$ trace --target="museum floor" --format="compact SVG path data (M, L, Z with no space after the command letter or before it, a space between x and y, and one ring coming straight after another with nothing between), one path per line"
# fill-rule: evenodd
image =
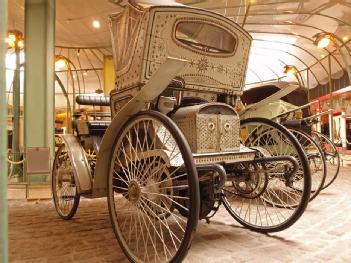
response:
M309 206L307 211L298 222L289 229L272 235L266 235L255 233L241 227L233 221L223 207L213 219L209 225L201 221L185 262L193 263L200 262L315 262L351 262L351 178L350 167L342 167L341 172L336 182L319 195ZM10 221L9 226L10 250L10 263L39 263L102 262L127 262L118 245L111 228L105 199L91 200L83 199L76 215L72 221L63 221L57 215L51 201L35 201L13 200L9 202Z

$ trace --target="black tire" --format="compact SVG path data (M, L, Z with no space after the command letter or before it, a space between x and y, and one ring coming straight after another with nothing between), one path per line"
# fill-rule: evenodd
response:
M170 118L158 112L146 111L135 115L129 119L120 131L117 137L111 158L110 171L108 177L108 203L110 218L115 235L123 251L131 262L181 262L187 254L189 248L198 223L200 202L199 197L199 185L197 173L191 152L185 138L179 129Z
M244 182L242 179L235 179L243 177L239 173L237 177L232 177L226 183L223 189L224 194L223 201L225 207L232 217L244 226L254 231L266 233L281 231L293 225L301 216L305 210L309 201L311 185L311 180L310 171L307 158L297 139L283 126L270 120L262 118L251 118L241 121L241 137L243 145L256 149L259 158L279 156L293 156L299 164L298 171L290 178L286 180L283 175L287 173L288 169L292 169L292 163L286 162L282 166L279 162L275 162L260 165L257 170L250 168L254 173L247 173L248 169L243 169L241 174L247 174L247 182L250 182L252 177L260 178L252 181L260 182L259 190L250 194L242 194L235 186L235 181ZM286 172L280 172L282 168Z
M340 157L336 147L334 143L326 136L325 135L315 131L312 131L312 136L317 143L318 144L319 144L324 154L326 160L327 168L327 174L325 182L323 188L322 186L322 190L326 188L332 184L336 179L339 173L340 167Z
M64 219L67 220L71 219L75 214L79 205L80 197L78 193L73 172L72 163L69 156L68 152L64 143L62 143L58 149L55 156L52 173L52 191L55 208L59 216ZM66 174L61 173L64 169Z
M327 169L326 162L323 151L319 145L310 135L303 131L297 129L289 128L289 130L298 140L300 144L304 150L307 156L309 163L311 174L311 190L310 201L312 201L320 192L323 188L327 174Z

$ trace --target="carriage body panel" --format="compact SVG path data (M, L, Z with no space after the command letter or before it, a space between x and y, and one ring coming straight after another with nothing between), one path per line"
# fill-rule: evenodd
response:
M174 6L154 6L143 9L130 5L121 13L111 16L110 21L112 33L112 39L117 78L116 89L111 92L111 109L114 114L142 88L151 78L168 57L174 57L190 61L177 75L185 84L184 90L190 94L204 93L241 95L244 83L251 40L251 36L238 25L231 20L218 14L205 10L192 8L180 5ZM216 101L216 97L212 96L212 101Z
M173 120L181 130L186 137L191 149L193 153L215 153L233 151L238 151L240 146L239 135L239 130L240 122L239 117L233 108L228 105L221 103L207 103L186 107L180 108L172 117Z

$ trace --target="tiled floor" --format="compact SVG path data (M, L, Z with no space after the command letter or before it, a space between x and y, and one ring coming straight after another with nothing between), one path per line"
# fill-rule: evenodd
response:
M351 176L350 167L343 167L338 179L312 202L303 216L295 225L285 231L270 235L265 235L253 232L243 228L231 219L223 207L209 225L201 221L185 262L193 263L218 262L222 263L227 262L351 262ZM76 262L126 262L124 255L118 245L111 228L107 208L106 199L89 200L83 199L76 215L72 221L62 221L57 215L51 201L30 202L18 200L10 201L10 222L9 226L10 242L10 262L52 263L57 262L63 263Z

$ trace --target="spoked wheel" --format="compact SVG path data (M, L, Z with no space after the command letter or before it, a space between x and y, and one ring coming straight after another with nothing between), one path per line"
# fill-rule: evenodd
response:
M223 202L227 210L238 222L252 230L260 232L272 232L284 230L294 224L303 213L308 203L310 194L311 184L310 171L307 158L303 150L295 137L285 128L281 125L267 119L259 118L251 118L241 121L240 135L242 143L246 146L256 150L257 156L261 161L256 165L252 165L256 162L241 163L228 172L228 179L223 189L224 193ZM240 189L237 185L241 185Z
M93 175L95 174L95 170L97 158L97 155L94 150L92 150L88 149L87 151L86 149L86 154L88 162L90 167L91 173Z
M294 129L289 129L292 134L297 138L300 144L304 150L307 156L309 163L311 174L311 190L310 201L314 199L318 195L322 189L324 185L327 174L326 160L325 159L324 154L321 148L313 139L310 135L302 131Z
M53 166L52 177L52 188L53 198L56 210L59 216L66 220L71 219L75 214L77 210L80 200L80 196L77 191L77 187L75 181L72 164L65 144L63 142L58 149L55 158Z
M327 168L327 173L325 182L323 187L321 188L323 189L327 188L329 186L334 182L337 177L339 173L340 165L340 157L336 147L334 143L326 136L318 132L314 131L312 131L312 136L317 143L318 144L319 144L323 152L326 160Z
M191 239L197 225L199 214L199 183L191 151L183 135L173 121L166 116L157 112L147 111L136 115L129 120L121 130L115 142L108 180L108 202L111 221L116 236L124 252L131 262L181 262L186 255L191 242Z

